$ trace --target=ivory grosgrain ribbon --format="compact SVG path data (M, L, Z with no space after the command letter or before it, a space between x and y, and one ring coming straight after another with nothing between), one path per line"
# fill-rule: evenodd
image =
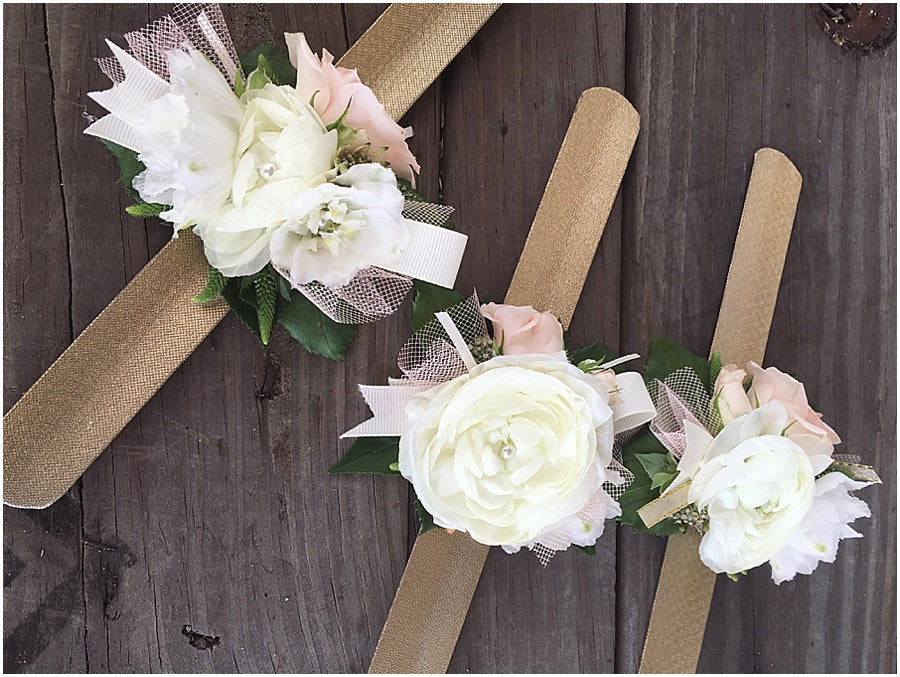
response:
M585 91L577 104L506 297L506 304L532 305L539 310L552 310L567 327L572 317L639 131L639 115L624 97L604 87ZM373 673L441 673L446 672L490 548L461 533L448 534L442 530L431 530L416 539L368 672Z
M785 155L771 148L763 148L756 153L711 350L720 354L725 363L763 362L765 351L802 182L799 172ZM717 575L702 563L699 556L700 534L694 531L669 538L652 611L640 666L639 673L692 673L696 671Z
M200 306L192 300L205 284L208 268L199 239L189 233L166 245L55 362L4 417L4 502L17 507L40 508L50 505L68 489L228 312L222 301ZM402 4L390 6L340 60L339 65L355 68L395 119L400 118L497 9L497 4Z

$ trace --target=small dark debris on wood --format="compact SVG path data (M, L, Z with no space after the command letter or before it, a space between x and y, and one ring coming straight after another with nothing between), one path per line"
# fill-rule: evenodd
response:
M811 11L822 29L832 40L835 44L845 50L867 55L887 47L896 38L896 4L854 3L845 4L816 4L811 6Z
M261 400L270 400L280 394L280 364L271 354L266 356L266 361L262 385L257 388L257 398Z
M187 637L191 646L199 650L211 650L216 646L220 644L220 637L205 635L194 631L191 625L184 625L181 631L183 635Z

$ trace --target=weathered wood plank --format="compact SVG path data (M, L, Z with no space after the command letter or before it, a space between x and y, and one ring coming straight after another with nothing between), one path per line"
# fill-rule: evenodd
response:
M442 79L445 88L442 175L445 199L459 208L459 220L471 237L457 287L464 290L477 287L499 302L504 296L577 100L584 89L601 84L621 91L624 84L624 10L619 7L522 5L501 7ZM450 667L451 672L610 672L614 669L615 565L615 530L611 526L599 541L594 559L574 550L557 555L545 569L526 551L510 557L495 547L490 554ZM618 348L618 278L621 218L617 206L610 218L571 327L572 345L601 341Z
M505 6L404 119L417 130L411 144L424 169L419 184L426 197L457 206L456 225L473 238L457 286L502 298L578 95L597 83L624 90L642 115L642 130L622 195L603 240L571 330L573 344L596 340L641 352L656 329L703 353L711 338L754 150L772 144L793 158L806 179L767 358L803 379L815 404L843 434L845 450L877 463L887 484L864 491L875 515L859 526L866 539L842 543L836 564L776 589L761 571L736 584L719 583L701 671L892 671L896 670L895 392L896 48L867 60L839 53L800 7L667 7ZM398 479L324 475L343 448L336 436L368 415L354 384L384 382L408 333L408 307L394 317L364 329L341 365L311 357L280 333L265 356L234 317L223 322L92 467L78 486L47 512L4 510L4 663L7 671L340 672L366 669L405 563L411 530L406 484ZM6 186L4 405L7 409L169 236L164 226L127 217L114 163L96 141L81 135L87 92L107 85L90 58L103 53L102 38L114 39L166 11L164 6L71 5L30 7L8 9L4 21L6 68L27 77L6 77ZM457 671L633 671L637 666L662 551L662 541L607 529L594 559L568 552L543 569L528 555L491 554L450 670ZM226 5L226 15L240 51L287 31L305 31L312 47L340 55L378 15L383 5ZM211 651L194 648L182 632L183 625L220 640Z
M4 411L10 408L71 341L69 308L70 278L66 224L53 105L54 83L47 52L47 25L43 5L20 5L4 11L4 72L17 74L7 79L4 91L4 302ZM4 664L4 671L78 672L86 670L82 592L79 491L77 486L47 511L29 512L4 507Z
M723 578L718 582L699 668L703 672L889 671L895 670L895 502L894 475L895 271L895 51L867 59L842 54L814 25L805 6L629 7L627 93L646 119L626 195L623 270L624 303L643 312L623 315L623 344L645 346L652 330L659 331L703 353L711 340L754 150L767 144L786 152L804 175L804 185L767 353L767 363L779 365L805 382L810 398L845 437L839 452L859 453L879 466L888 484L863 492L875 515L858 526L866 539L842 543L835 566L823 565L814 574L776 588L763 568L736 584ZM619 542L620 604L632 609L618 618L618 668L627 672L637 667L662 552L662 540L622 533ZM628 577L621 576L628 561L646 564Z

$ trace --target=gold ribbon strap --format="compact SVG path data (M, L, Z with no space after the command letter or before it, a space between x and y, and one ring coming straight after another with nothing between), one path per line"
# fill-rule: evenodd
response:
M606 88L593 88L582 93L568 129L506 297L506 302L555 311L565 327L569 324L639 131L639 115L623 96ZM421 673L446 672L489 549L461 534L448 535L444 530L424 534L416 540L370 667L369 673Z
M227 307L221 302L200 307L191 300L204 286L208 269L199 240L189 233L167 244L60 357L4 417L4 503L20 507L41 508L50 505L68 489L227 313ZM368 84L395 119L400 118L485 22L497 5L391 5L338 63L374 77Z
M756 153L711 350L721 354L724 362L742 364L752 360L762 364L764 356L802 181L799 173L787 157L774 149L764 148ZM699 559L699 533L669 537L652 612L639 673L694 673L697 667L716 577Z
M357 68L360 79L375 91L391 116L398 120L432 83L437 76L454 58L498 8L500 4L409 4L401 3L390 6L349 50L340 61L339 65Z
M645 505L637 511L645 525L649 528L682 509L689 504L688 493L689 493L690 481L674 490L665 494Z

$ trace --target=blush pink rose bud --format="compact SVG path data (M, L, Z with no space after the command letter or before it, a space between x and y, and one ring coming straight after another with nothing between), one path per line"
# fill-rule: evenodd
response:
M715 382L713 392L722 423L725 426L739 416L750 413L753 407L743 386L743 382L746 377L746 372L732 364L723 366Z
M791 376L773 367L764 369L754 362L747 364L752 383L748 395L751 401L758 402L758 407L770 402L777 402L787 410L790 421L796 422L799 427L795 432L805 432L813 435L832 445L840 443L840 438L835 431L822 421L822 415L810 408L803 384Z
M482 305L482 314L493 323L495 341L502 346L503 354L508 355L533 354L538 353L551 354L564 350L563 329L558 319L550 312L539 313L530 306L516 306L490 303Z
M406 143L408 133L391 118L372 90L361 82L356 70L335 66L333 56L323 48L321 60L309 48L303 33L286 34L286 38L291 63L297 70L296 90L307 101L313 98L313 107L327 126L338 119L350 105L344 124L364 132L364 138L356 140L350 146L351 151L357 150L368 141L371 145L368 155L372 161L388 163L392 171L398 176L414 183L414 175L420 168Z

